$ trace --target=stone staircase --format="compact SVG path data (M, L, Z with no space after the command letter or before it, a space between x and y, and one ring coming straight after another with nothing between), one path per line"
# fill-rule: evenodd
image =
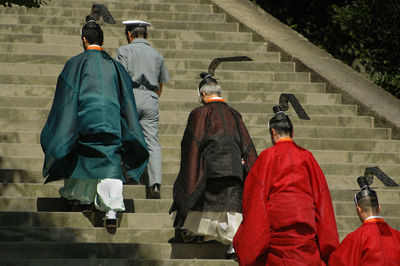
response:
M294 62L282 62L280 52L269 52L267 43L255 42L251 33L238 31L238 23L228 23L226 14L215 12L216 8L207 0L150 0L141 2L125 0L104 0L95 3L105 3L116 20L117 25L102 25L105 36L105 49L114 57L117 48L126 43L121 20L141 19L150 21L153 25L149 30L149 40L164 56L171 78L164 88L160 106L161 112L160 139L163 150L163 180L161 200L146 199L145 187L141 185L124 185L124 194L127 212L120 214L120 226L114 233L103 228L100 213L86 214L65 211L65 203L59 199L58 190L63 183L57 182L44 185L41 175L43 156L39 142L40 133L49 112L57 78L67 60L82 51L79 32L84 20L94 2L87 0L50 0L47 5L38 9L28 9L15 6L11 8L0 7L0 241L0 265L237 265L234 261L223 260L225 246L214 243L202 244L168 243L175 234L167 212L172 202L172 185L179 169L180 155L180 142L189 112L199 104L196 91L200 72L205 71L213 57L244 55L254 58L254 62L224 63L215 72L223 88L223 97L241 113L259 152L270 146L267 123L272 114L272 106L277 104L281 92L295 93L311 117L311 121L303 121L293 117L296 143L312 151L323 169L330 187L339 231L341 238L359 226L352 198L357 187L355 178L363 174L366 166L378 166L396 181L400 183L400 141L391 139L391 128L374 128L374 117L357 116L357 106L341 104L341 94L326 93L324 83L310 83L310 73L297 72ZM392 227L400 230L400 189L386 188L376 180L374 186L378 192L383 215Z

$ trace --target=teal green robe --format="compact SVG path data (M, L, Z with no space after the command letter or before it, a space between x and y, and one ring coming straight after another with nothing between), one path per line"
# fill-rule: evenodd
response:
M138 181L147 163L148 153L142 130L138 118L132 87L132 81L124 67L109 56L106 52L97 50L86 50L86 51L70 59L66 64L58 79L54 100L48 119L41 133L41 143L45 156L43 175L47 182L66 178L87 179L97 179L112 178L124 180L121 164L126 169L128 176Z

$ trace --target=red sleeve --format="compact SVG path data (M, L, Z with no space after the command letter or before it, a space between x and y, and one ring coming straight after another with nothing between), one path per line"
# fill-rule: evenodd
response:
M337 248L339 241L337 229L333 207L329 189L324 175L320 167L314 158L308 151L310 160L311 167L310 172L310 179L313 192L314 201L316 210L316 222L317 238L322 259L328 261L330 254Z
M354 251L360 251L362 247L361 247L355 243L354 238L356 232L353 232L346 236L346 237L334 252L332 252L329 258L329 262L328 265L331 266L340 266L359 265L360 261L359 260L359 255L354 253L356 252Z
M234 238L233 243L240 265L256 265L255 261L257 257L264 253L269 246L270 232L267 201L267 192L266 183L270 162L272 163L272 160L267 159L268 155L265 150L259 157L251 169L247 178L245 181L242 205L243 209L243 221L238 230Z

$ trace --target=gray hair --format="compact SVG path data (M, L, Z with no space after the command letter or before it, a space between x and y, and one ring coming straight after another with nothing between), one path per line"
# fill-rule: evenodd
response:
M221 96L221 86L217 84L213 83L209 83L204 85L200 88L200 92L203 91L208 95L217 94L219 96Z

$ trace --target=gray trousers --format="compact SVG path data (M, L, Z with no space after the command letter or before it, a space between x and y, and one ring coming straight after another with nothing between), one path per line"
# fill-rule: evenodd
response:
M149 153L149 162L147 167L148 171L148 185L151 186L157 183L161 184L162 177L161 172L161 147L159 141L158 135L159 125L159 102L158 95L154 91L139 89L133 89L138 114L141 126L142 127L146 143L148 147Z

